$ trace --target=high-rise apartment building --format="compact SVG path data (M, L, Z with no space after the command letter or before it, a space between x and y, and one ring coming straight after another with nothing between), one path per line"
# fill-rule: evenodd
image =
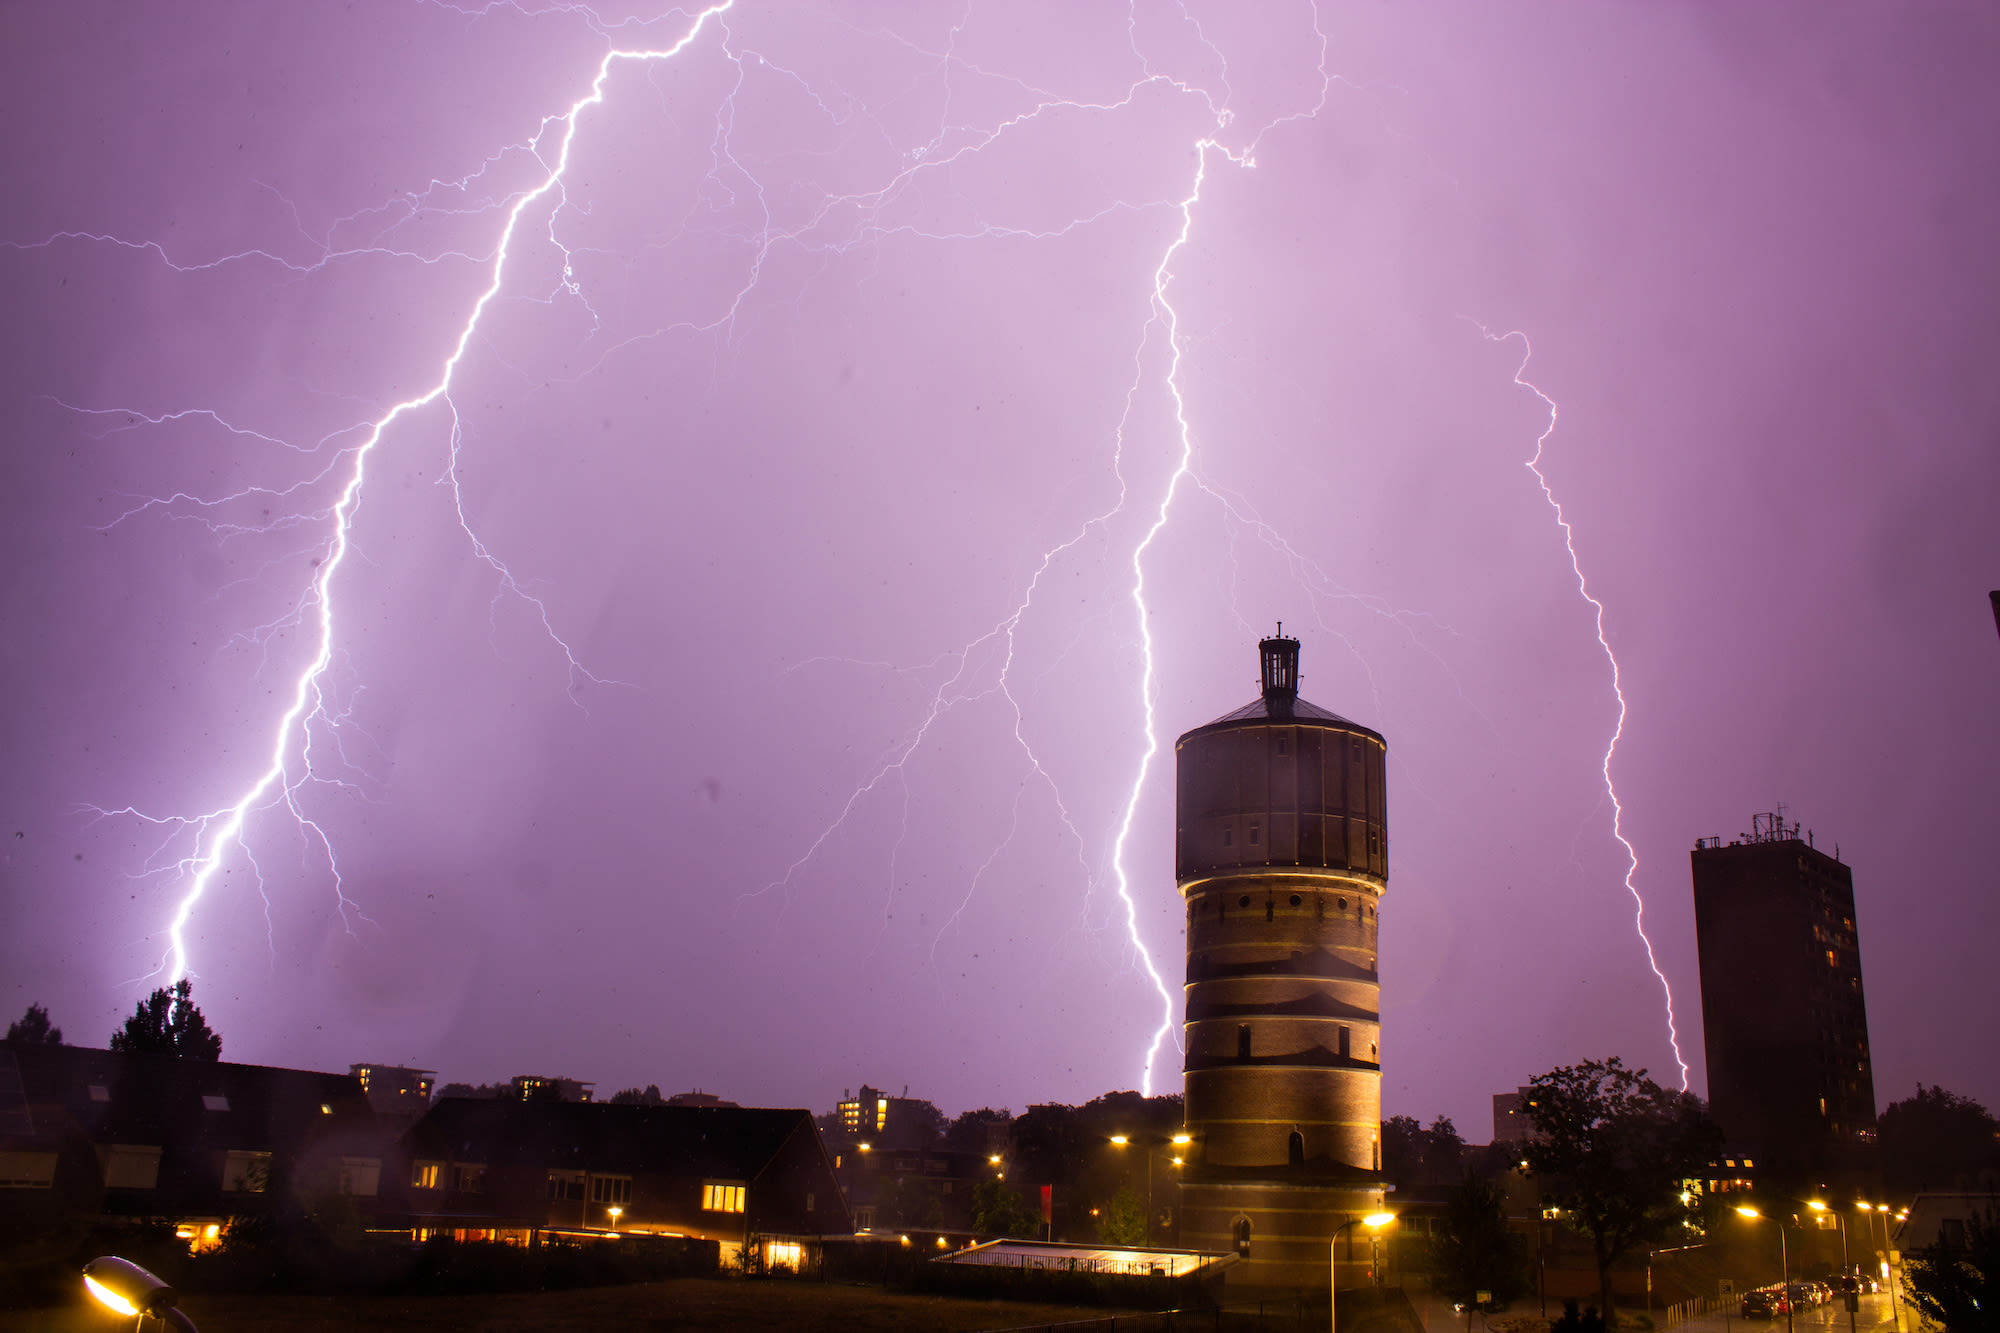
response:
M1873 1189L1876 1115L1851 869L1800 837L1799 825L1785 823L1782 810L1755 816L1752 832L1724 845L1720 838L1700 838L1691 855L1710 1109L1734 1151L1756 1160L1758 1181L1781 1189Z

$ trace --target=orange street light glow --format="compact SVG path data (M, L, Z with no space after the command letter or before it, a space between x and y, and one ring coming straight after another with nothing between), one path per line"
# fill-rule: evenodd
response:
M136 1316L141 1312L128 1299L86 1274L84 1278L88 1291L101 1303L113 1311L124 1316Z

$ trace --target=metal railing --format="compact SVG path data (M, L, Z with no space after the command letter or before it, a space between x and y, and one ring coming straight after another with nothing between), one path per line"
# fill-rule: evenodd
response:
M1733 1309L1739 1298L1733 1296L1693 1299L1669 1305L1657 1323L1657 1329L1662 1333L1666 1333L1692 1320L1727 1309Z

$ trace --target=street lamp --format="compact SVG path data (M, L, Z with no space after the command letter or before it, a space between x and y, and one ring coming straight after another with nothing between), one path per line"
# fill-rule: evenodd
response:
M1857 1207L1872 1214L1881 1214L1884 1240L1881 1263L1881 1269L1889 1281L1893 1325L1897 1333L1901 1333L1899 1302L1896 1291L1895 1269L1889 1262L1889 1251L1888 1216L1891 1210L1888 1204L1872 1205L1866 1202L1857 1202ZM1871 1245L1872 1241L1872 1219L1871 1215Z
M1363 1216L1351 1217L1336 1228L1330 1240L1329 1333L1337 1333L1336 1314L1337 1290L1337 1255L1339 1239L1342 1232L1358 1223L1376 1231L1394 1221L1394 1215L1386 1212L1377 1212Z
M1844 1223L1844 1215L1835 1210L1830 1209L1827 1204L1819 1200L1808 1200L1807 1207L1817 1213L1825 1214L1831 1212L1839 1226L1842 1243L1843 1261L1843 1273L1851 1267Z
M1144 1236L1144 1246L1151 1247L1151 1230L1154 1214L1154 1192L1153 1165L1158 1149L1169 1145L1183 1147L1193 1142L1193 1136L1185 1131L1164 1139L1152 1139L1143 1144L1146 1150L1147 1208ZM1122 1148L1132 1144L1131 1136L1124 1134L1109 1135L1109 1142L1113 1145ZM1184 1156L1177 1154L1172 1157L1172 1164L1176 1167L1184 1166Z
M1787 1333L1792 1333L1793 1323L1793 1301L1789 1278L1788 1259L1783 1229L1783 1218L1772 1218L1777 1225L1781 1251L1781 1280L1787 1312ZM1754 1220L1763 1216L1756 1208L1740 1204L1735 1210L1742 1216Z
M195 1324L176 1308L177 1294L173 1288L143 1268L122 1258L106 1256L91 1261L82 1268L86 1288L102 1305L123 1316L137 1316L142 1325L147 1316L160 1320L162 1326L181 1330L185 1333L198 1333Z

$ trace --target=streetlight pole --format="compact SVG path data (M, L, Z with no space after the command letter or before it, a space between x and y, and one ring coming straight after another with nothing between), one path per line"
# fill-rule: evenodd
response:
M1170 1145L1181 1149L1193 1142L1193 1136L1185 1132L1179 1132L1166 1139L1151 1139L1144 1144L1146 1152L1147 1210L1143 1235L1145 1247L1151 1248L1151 1231L1154 1215L1154 1160L1160 1148ZM1133 1141L1127 1134L1113 1134L1109 1141L1115 1146L1121 1148L1128 1146ZM1182 1156L1174 1156L1173 1163L1177 1168L1183 1164Z
M1340 1234L1358 1223L1367 1226L1373 1233L1394 1220L1394 1215L1383 1212L1353 1217L1337 1226L1329 1242L1329 1333L1337 1333L1337 1285L1338 1245Z
M1793 1333L1793 1301L1790 1287L1787 1249L1783 1231L1783 1218L1774 1217L1780 1241L1781 1253L1781 1284L1786 1305L1787 1321L1787 1333ZM1756 1208L1745 1205L1738 1206L1736 1210L1740 1215L1754 1220L1764 1216Z
M1856 1206L1873 1214L1881 1214L1884 1243L1881 1253L1881 1267L1885 1270L1889 1280L1893 1325L1897 1333L1901 1333L1899 1301L1896 1294L1895 1269L1889 1262L1889 1247L1888 1218L1889 1208L1888 1204L1872 1205L1861 1201ZM1872 1215L1870 1238L1872 1244Z

